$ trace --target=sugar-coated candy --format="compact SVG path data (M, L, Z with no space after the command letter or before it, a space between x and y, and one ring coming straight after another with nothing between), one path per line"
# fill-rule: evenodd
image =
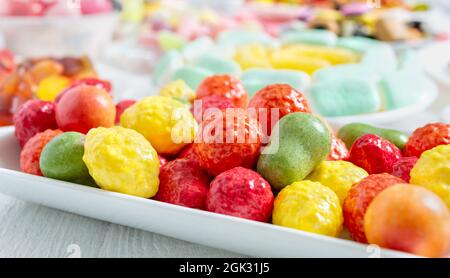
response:
M84 151L85 135L77 132L65 132L54 137L51 141L47 143L42 151L40 158L40 168L44 176L55 179L74 182L85 180L88 180L89 176L88 170L83 160Z
M204 79L198 87L197 92L197 99L201 99L202 97L212 95L216 95L223 96L230 99L236 107L240 107L243 108L247 107L248 101L248 94L240 81L234 77L230 75L214 75L208 77Z
M441 145L424 152L417 161L410 173L411 178L410 183L423 186L438 195L450 209L450 145Z
M219 174L211 183L209 191L207 195L206 204L206 208L208 211L264 222L268 222L271 216L273 207L274 197L269 183L265 180L257 173L249 169L241 167L236 167Z
M90 174L100 188L108 190L146 198L152 197L157 193L159 184L159 160L156 151L148 141L140 134L133 130L117 126L110 128L104 128L102 127L91 129L86 137L85 148L83 159L88 169Z
M42 172L39 165L39 161L42 151L46 144L50 141L56 136L62 133L62 131L58 129L55 130L49 129L35 135L27 141L21 152L20 157L20 168L23 172L34 175L43 176Z
M375 83L366 79L348 78L342 79L331 80L315 83L311 89L311 101L313 105L321 115L329 117L354 115L375 112L379 110L381 105L381 101Z
M228 170L239 166L247 168L253 168L257 160L260 153L262 130L256 119L251 117L244 109L232 109L220 110L203 120L195 140L194 147L194 152L201 166L212 176L216 176L221 173Z
M415 130L406 143L404 150L405 156L413 156L420 157L423 152L431 149L437 146L450 144L450 124L440 123L429 123L424 126L419 128Z
M159 173L160 182L159 189L155 199L160 201L193 208L204 209L205 207L205 202L209 186L209 178L206 173L202 170L197 162L189 159L177 159L170 162L160 169L160 175Z
M360 168L349 162L345 161L323 161L305 178L308 180L318 182L328 187L334 191L339 198L341 205L346 197L352 185L358 182L364 178L368 176L368 174L364 169Z
M392 143L385 139L373 134L367 134L358 138L353 144L351 148L348 160L354 164L366 170L370 174L387 173L391 173L393 166L402 156L402 152Z
M353 239L359 242L366 243L367 241L364 230L364 218L367 208L375 197L382 191L390 186L405 182L401 179L389 174L384 173L382 174L376 174L368 176L352 186L347 195L344 201L343 206L344 223Z
M332 190L318 182L302 181L289 185L279 192L275 200L272 218L273 224L305 231L334 237L338 235L342 228L343 216L338 196Z
M168 155L176 154L186 145L194 141L194 133L197 127L194 117L186 106L181 102L170 97L160 96L150 96L137 102L132 106L125 110L121 117L121 126L128 128L133 129L142 134L149 141L159 154Z

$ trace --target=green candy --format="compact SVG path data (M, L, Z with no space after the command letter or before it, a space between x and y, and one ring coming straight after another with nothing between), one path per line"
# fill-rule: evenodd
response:
M200 83L207 77L214 74L212 72L203 68L195 66L189 65L185 65L177 70L174 74L172 78L172 80L180 80L178 79L184 80L189 87L195 90L196 90Z
M351 123L342 127L338 132L337 136L345 143L348 148L351 148L352 144L360 137L367 134L374 134L379 136L391 142L396 145L402 151L408 139L407 135L399 131L390 129L386 129L373 126L367 124L359 123Z
M375 72L368 66L360 64L347 64L343 65L338 65L331 67L324 68L319 70L314 73L314 77L315 81L322 81L335 80L347 78L356 78L372 80L378 80L382 77Z
M155 67L153 73L153 82L158 85L167 84L171 79L171 77L176 70L182 67L184 63L182 55L176 50L172 50L165 53L158 62Z
M415 104L422 99L424 92L426 92L424 76L418 72L409 69L405 69L392 73L381 80L380 85L384 102L384 106L386 110L391 110L408 106Z
M203 68L214 73L215 74L230 74L234 76L236 76L240 75L241 69L239 65L235 62L229 59L225 59L218 57L210 55L204 55L199 58L196 64L196 66Z
M232 30L226 31L220 33L217 39L218 44L236 47L248 44L257 43L267 45L271 45L275 44L275 40L269 35L263 32L256 31L236 30Z
M393 48L387 44L383 43L379 45L372 47L367 51L365 53L361 61L362 64L371 68L375 72L382 76L387 75L393 72L397 69L398 65L397 57L395 52Z
M352 37L339 38L336 45L337 47L342 48L348 49L353 51L363 53L365 52L372 47L382 44L380 41L374 39L356 36L352 36Z
M330 31L324 30L301 30L299 31L293 31L287 32L281 36L282 42L286 44L295 43L302 43L318 45L327 46L335 46L336 42L337 42L337 38L336 34Z
M375 82L366 79L350 78L343 78L339 79L325 81L314 84L311 89L311 102L314 108L322 115L328 117L344 116L367 113L376 112L381 107L381 102Z
M40 157L40 167L42 172L45 177L72 182L85 183L89 180L89 172L85 164L82 159L84 152L85 135L77 132L66 132L59 135L52 139L44 148Z
M325 124L317 117L308 113L297 112L289 114L284 117L276 124L271 136L269 145L263 151L257 163L257 170L272 186L276 190L280 190L286 186L303 179L312 172L315 167L326 158L330 151L331 145L331 135L329 130Z

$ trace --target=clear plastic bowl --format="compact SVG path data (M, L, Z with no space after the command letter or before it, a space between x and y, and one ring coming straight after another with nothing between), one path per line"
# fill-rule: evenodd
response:
M0 32L3 36L5 41L5 46L18 55L22 55L27 57L46 56L77 56L87 54L95 57L101 47L112 39L119 17L118 13L106 13L108 14L87 15L76 17L31 17L3 16L0 21Z

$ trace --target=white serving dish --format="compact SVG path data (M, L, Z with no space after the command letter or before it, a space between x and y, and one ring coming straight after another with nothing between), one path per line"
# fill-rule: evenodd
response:
M337 129L348 123L360 122L365 123L376 125L386 125L390 123L400 121L408 118L424 110L430 106L436 99L439 93L438 89L436 85L432 80L426 79L422 100L413 105L398 109L367 114L354 115L350 116L332 117L326 117L326 119L330 124L333 128Z
M0 128L0 192L22 199L58 209L110 222L133 227L200 244L258 257L396 257L412 257L412 255L391 250L379 249L375 246L368 246L347 240L328 237L263 223L183 207L83 186L66 182L26 174L18 171L20 149L13 133L13 127Z

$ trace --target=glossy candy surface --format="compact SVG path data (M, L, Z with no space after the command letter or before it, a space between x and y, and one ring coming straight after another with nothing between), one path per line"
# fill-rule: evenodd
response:
M14 115L13 119L15 127L15 134L22 148L28 140L36 134L44 131L48 129L57 129L58 127L55 118L55 108L54 103L37 100L30 100L19 107L18 111Z
M84 85L80 85L69 90L59 101L56 105L56 120L59 128L65 131L75 131L87 134L90 129L100 127L111 127L114 125L116 110L110 95L104 90L94 86Z
M391 173L393 165L402 157L401 151L392 143L376 135L368 134L360 137L354 142L350 150L350 154L348 160L354 164L366 170L370 174L387 173Z
M439 257L447 255L450 250L450 213L446 206L439 197L423 187L407 184L399 184L386 189L377 196L369 206L364 219L365 225L365 230L369 243L378 245L382 247L413 253L421 256L434 257Z

